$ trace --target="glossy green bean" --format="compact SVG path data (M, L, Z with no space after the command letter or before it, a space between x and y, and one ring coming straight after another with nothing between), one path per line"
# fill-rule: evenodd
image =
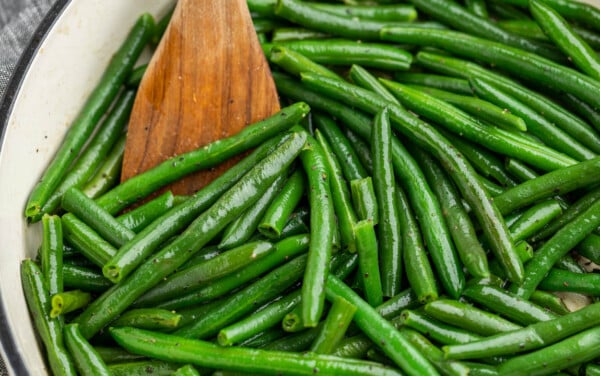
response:
M126 136L124 133L110 151L102 163L98 168L97 171L82 188L82 191L89 197L95 199L112 188L117 185L119 181L125 146L126 140Z
M291 48L279 44L275 45L263 45L263 48L270 61L282 68L289 73L294 75L298 75L302 72L309 71L324 75L336 79L340 78L337 74L324 66L318 63L301 53Z
M511 285L511 291L524 298L528 299L555 263L583 239L600 224L600 201L597 201L586 210L562 228L551 238L538 249L533 258L527 263L526 270L526 277L521 285Z
M541 199L550 197L559 193L568 193L576 189L588 186L597 182L600 175L600 156L596 158L550 172L516 186L507 190L502 194L494 198L494 202L502 214L507 214L517 209L524 207Z
M139 85L147 69L148 65L146 64L142 64L142 65L135 67L130 73L125 83L126 87L131 88L135 88L139 87Z
M112 364L117 363L121 363L133 361L143 358L143 356L138 355L130 353L123 349L118 347L100 346L94 346L95 350L106 364L110 366Z
M153 168L126 181L100 197L96 200L98 204L110 213L113 214L160 188L194 171L212 167L231 157L254 147L288 129L306 116L309 111L308 106L304 103L299 102L284 108L272 116L246 127L240 132L232 136L215 142L193 151L170 158Z
M299 210L291 214L281 232L280 239L284 239L291 236L297 235L304 234L309 232L308 221L309 214L306 208L300 208Z
M175 376L200 376L200 374L193 366L188 364L176 370L172 375Z
M278 239L286 223L303 196L306 184L306 178L304 174L301 170L296 170L287 180L281 190L268 207L259 223L257 228L260 233L271 239Z
M458 78L427 73L398 72L394 74L395 80L405 84L421 86L445 91L467 96L473 95L472 90L467 80Z
M55 318L59 316L82 308L88 305L91 300L91 293L79 290L72 290L70 291L60 292L51 295L51 306L50 317Z
M372 220L360 220L354 227L354 231L356 238L357 251L359 258L359 265L360 277L367 302L374 307L383 303L383 294L380 271L379 260L379 250L377 237Z
M144 204L117 217L115 219L126 228L134 232L139 232L157 218L176 205L174 197L172 193L169 191Z
M539 287L544 290L562 292L575 292L591 296L600 296L600 275L593 273L575 273L565 270L554 268L548 273L540 283Z
M363 20L372 19L378 21L388 21L393 22L414 21L417 17L417 13L415 9L412 5L404 4L394 4L373 6L367 5L351 5L353 6L322 3L315 3L313 6L326 12L333 13L339 15L353 17Z
M62 224L64 231L64 236L66 240L82 254L101 268L116 254L117 250L97 233L72 213L68 213L62 216Z
M251 372L268 372L272 373L283 372L292 375L312 375L317 368L320 375L362 375L366 374L386 376L399 375L396 370L384 367L376 363L316 354L298 354L256 349L229 347L220 347L205 341L189 339L171 335L155 333L131 328L113 328L110 333L120 345L134 352L140 352L159 359L193 364L197 366Z
M112 327L120 327L129 326L142 329L161 331L169 331L179 327L182 316L178 314L168 310L156 308L143 308L139 309L132 309L125 312L114 321L111 324Z
M106 240L116 247L120 247L134 238L135 233L116 220L110 213L105 210L94 201L78 189L73 186L64 193L62 201L62 207L76 216Z
M69 354L64 347L62 330L63 326L60 319L50 319L50 298L42 272L35 262L29 259L21 261L21 282L28 308L31 313L34 325L45 347L45 350L50 368L55 374L62 375L76 375L74 364Z
M332 304L323 325L320 329L317 337L313 342L309 350L321 354L329 354L333 351L345 334L349 326L356 311L356 307L341 297L336 297L332 300Z
M53 295L63 291L63 234L62 225L60 217L52 215L44 215L42 218L42 244L40 250L41 268L48 290L49 295Z
M373 74L359 65L353 64L350 69L349 74L350 79L357 85L359 86L377 93L386 99L394 102L400 104L398 100L383 86Z
M94 348L82 335L77 324L67 324L64 329L64 340L67 348L74 361L75 365L81 376L108 376L112 375L106 364Z
M135 91L128 90L122 94L113 107L110 113L101 125L82 154L61 180L60 184L48 199L40 213L53 213L59 208L63 194L71 187L81 188L95 172L112 147L122 134L129 117L135 97Z
M136 299L189 259L193 254L214 237L243 210L247 209L253 202L259 198L276 177L289 167L291 163L298 155L306 142L306 134L293 132L289 139L272 153L261 161L206 211L191 223L185 231L171 243L140 266L126 279L122 281L97 299L80 315L76 318L76 322L80 323L82 332L86 338L96 333L130 305Z
M80 289L84 291L95 292L103 292L112 286L112 282L107 279L100 273L92 269L80 266L73 265L68 263L64 263L63 268L64 287L72 289Z
M372 172L372 165L373 165L371 152L368 144L364 141L352 131L349 129L345 129L344 133L350 145L354 150L359 162L364 166L364 169L370 173Z
M328 170L324 153L314 138L308 137L307 147L299 156L308 179L308 195L310 210L310 242L308 254L308 259L302 285L302 319L305 326L310 327L316 326L322 313L325 299L324 286L329 267L329 263L332 251L332 244L333 236L336 231L334 212L329 179L332 172Z
M539 176L539 173L524 163L517 159L511 158L506 158L505 167L507 172L517 179L517 180L521 182L525 181L530 180Z
M280 27L273 30L271 37L271 42L273 43L289 41L302 40L307 39L311 40L318 39L328 38L331 36L329 34L305 28L299 27Z
M150 375L155 376L169 376L181 366L181 364L166 361L152 360L143 360L139 361L135 361L122 363L110 364L108 367L112 376L146 376Z
M136 61L149 40L154 29L154 20L150 14L144 14L139 18L118 50L113 56L102 76L71 125L61 145L43 175L30 194L25 211L25 217L31 218L37 215L61 181L70 165L75 159L93 131L97 123L109 107Z
M509 230L515 242L528 239L537 233L547 224L562 213L562 209L559 203L555 200L547 200L533 206L524 212L522 216L509 227Z
M403 336L395 329L391 323L381 317L368 303L363 300L350 288L340 280L334 276L330 275L327 279L326 289L328 297L332 299L339 296L347 300L352 304L356 306L357 310L354 317L354 321L369 338L408 375L438 375L438 373L424 356Z
M486 4L486 2L481 0L466 0L465 4L468 10L475 15L484 18L488 18L488 12Z
M414 329L427 336L439 343L448 345L455 344L469 343L482 338L470 331L464 330L444 323L434 319L416 310L404 310L397 321L398 323Z
M530 301L540 306L549 311L558 315L564 315L570 313L570 311L560 297L552 293L540 290L536 290L530 297Z
M585 119L594 127L596 131L600 131L600 113L592 108L591 106L574 96L570 94L563 94L563 101L566 106L570 107L572 111L574 111Z

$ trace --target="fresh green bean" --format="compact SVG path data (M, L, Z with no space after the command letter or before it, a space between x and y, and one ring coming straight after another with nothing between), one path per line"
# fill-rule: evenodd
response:
M273 46L269 45L263 45L263 49L266 49L265 53L268 57L269 61L279 66L289 73L294 75L298 75L302 72L309 71L324 75L336 79L341 79L335 72L318 63L301 53L293 49L278 44Z
M103 292L112 286L112 282L107 279L100 273L95 271L95 270L80 266L76 266L68 263L63 264L63 270L64 286L67 288L76 289L80 289L84 291L95 292Z
M228 347L220 347L211 343L199 340L188 339L172 335L156 333L132 328L113 328L110 333L120 345L133 352L145 354L154 358L170 361L193 364L198 366L249 372L263 372L273 373L284 372L291 375L312 375L317 368L319 375L362 375L367 374L385 376L399 375L399 372L391 368L384 367L376 363L317 354L299 354L246 348Z
M329 118L321 116L315 116L315 122L318 128L315 131L315 138L322 150L325 158L326 166L330 172L330 186L334 208L341 239L342 246L352 252L356 252L356 243L354 231L354 226L357 220L350 196L349 187L343 176L339 161L333 151L330 145L319 130L323 127L336 125L323 125L323 123L334 122Z
M273 253L274 249L273 244L263 241L256 241L247 243L222 253L213 258L197 263L179 271L170 276L164 281L148 291L137 300L147 306L164 301L165 299L183 295L191 291L195 291L211 282L224 277L237 271Z
M510 232L515 242L528 239L535 234L553 219L562 213L562 209L559 203L555 200L547 200L533 206L523 213L523 215L509 227Z
M575 292L591 296L600 296L600 275L593 273L575 273L565 270L554 268L548 273L540 283L539 287L544 290L562 292L562 291L571 292Z
M360 20L369 20L397 22L414 21L417 17L417 13L415 9L412 5L404 4L396 4L372 6L368 5L353 5L353 6L329 4L325 3L315 3L313 6L323 11L343 16L348 16L357 18Z
M112 375L106 364L94 348L82 335L77 324L67 324L64 329L64 338L66 346L72 357L79 374L83 376L108 376Z
M120 177L121 170L126 140L126 136L124 133L110 151L107 156L97 170L94 176L82 187L82 191L89 197L95 199L118 184Z
M47 358L52 372L58 375L76 375L75 367L69 354L66 350L63 343L62 321L57 318L55 319L50 318L50 298L42 272L36 263L28 258L21 262L21 280L24 293L28 308L31 313L34 325L45 347Z
M169 376L181 366L181 364L177 363L155 360L144 360L140 361L135 361L123 363L110 364L108 367L111 375L116 376Z
M30 194L26 205L25 214L26 218L32 218L37 215L61 181L70 165L75 159L93 131L97 123L106 111L117 94L143 49L148 42L154 29L154 20L150 14L142 14L118 50L113 56L103 75L73 122L59 149L56 153L52 161L35 187Z
M558 315L565 315L571 312L570 311L561 298L554 294L546 291L537 290L530 296L530 301L540 306L549 311Z
M63 233L60 217L52 215L44 215L42 218L42 245L40 250L41 268L48 290L49 295L54 295L63 291Z
M104 273L109 279L117 282L127 275L162 244L170 238L183 230L186 226L207 209L221 196L236 183L253 167L261 160L274 151L277 145L285 140L287 136L281 136L268 141L258 147L248 156L199 191L191 198L180 205L173 208L156 219L136 236L133 240L123 247L119 251L106 265Z
M102 267L116 254L117 250L97 233L72 213L68 213L62 216L62 226L64 230L64 236L66 240L82 254L98 266Z
M316 326L322 313L325 299L324 286L329 266L329 261L332 251L332 241L335 230L335 218L329 181L331 173L327 168L326 160L322 149L313 137L308 137L307 147L299 156L308 179L308 194L310 209L310 241L307 264L302 285L302 319L306 327L312 327Z
M69 291L56 293L51 295L51 306L50 317L54 318L87 306L91 299L91 294L80 290L73 290Z
M268 207L258 225L258 231L265 236L271 239L278 239L288 219L302 198L306 184L306 178L304 174L301 170L297 170L292 173L281 190Z
M426 335L439 343L448 345L451 344L459 344L472 342L482 338L472 332L448 325L432 318L416 310L405 310L397 320L398 324L412 328Z
M329 354L333 351L345 334L348 327L349 326L356 311L356 307L343 298L337 296L332 299L332 304L323 325L320 329L319 334L312 344L310 350L316 353L325 354Z
M369 145L353 132L349 129L345 129L344 133L350 145L354 150L359 162L364 166L365 170L371 173L372 171L372 157Z
M286 170L299 153L306 143L306 134L293 132L287 141L260 162L206 211L190 224L184 232L171 243L140 266L131 275L94 301L81 315L76 318L76 322L80 323L82 332L85 337L90 337L111 321L114 317L122 312L136 299L189 259L193 254L214 237L243 210L247 209L253 202L259 198L276 177Z
M273 30L271 38L271 42L273 43L307 39L311 40L318 39L328 38L331 36L329 34L309 29L298 27L280 27Z
M350 185L353 204L357 214L358 219L363 220L369 220L378 225L379 217L379 210L373 183L371 176L367 176L367 177L350 181Z
M458 32L443 30L429 30L425 33L422 29L396 28L386 28L381 31L382 39L400 43L407 42L413 44L432 46L441 48L455 54L494 64L496 67L504 69L517 76L536 81L552 88L570 93L596 108L600 108L600 98L593 94L600 89L600 82L565 66L553 62L533 53Z
M590 363L585 366L585 375L588 376L595 376L600 375L600 366L593 364Z
M117 140L122 134L129 117L135 97L135 91L130 90L123 93L114 106L114 107L92 139L82 154L61 180L60 184L48 199L42 208L40 214L45 213L53 213L59 208L63 194L71 187L81 188L89 179L96 170ZM31 219L35 221L36 217Z
M193 366L188 364L176 370L172 375L175 376L200 376L200 374Z
M431 156L421 150L414 148L409 149L419 162L422 169L429 183L439 200L450 233L462 262L471 276L484 278L490 275L486 254L478 239L472 222L464 208L457 190L453 183Z
M551 238L538 249L533 258L526 265L526 275L523 283L519 285L515 284L511 286L511 291L524 298L528 299L539 284L550 270L554 264L600 224L600 201L597 201L586 210L562 228Z
M146 64L142 64L132 70L125 83L126 87L131 88L137 88L141 82L142 79L147 69L148 65Z
M73 186L64 193L62 201L62 207L66 210L70 212L95 231L106 240L116 247L120 247L134 238L135 233L124 226L119 222L109 213L78 189Z
M286 174L282 174L281 176L277 177L272 184L256 202L229 225L225 229L218 247L222 249L230 249L242 245L248 241L256 232L261 219L270 204L282 188L287 178Z
M398 100L390 93L388 89L383 86L374 75L365 69L358 65L353 64L350 69L349 74L350 79L359 86L377 93L386 99L394 102L400 104Z
M176 205L174 195L169 191L144 204L117 217L116 220L126 228L134 232L139 232L148 225L155 219Z
M378 235L382 294L389 297L394 296L400 291L402 273L402 242L395 179L393 168L391 151L392 135L388 112L385 108L375 117L371 140L371 148L373 155L373 182L379 215L377 231Z
M494 201L499 210L504 214L510 213L517 209L524 207L541 199L550 197L559 193L568 193L576 189L588 186L597 182L600 175L600 156L596 158L550 172L509 189L500 195L495 197Z
M518 297L498 287L489 285L479 284L473 284L464 290L463 295L472 301L515 322L519 324L526 325L532 324L537 322L551 320L559 316L549 312L533 303Z
M524 163L517 159L511 158L506 158L505 166L507 172L513 176L521 182L525 181L530 180L539 176L539 173L534 170L528 166Z
M111 324L112 327L120 327L129 326L142 329L154 330L158 331L171 330L178 328L182 316L171 311L157 308L143 308L139 309L133 309L125 312L114 321Z
M231 157L254 147L294 125L309 113L309 107L304 103L300 102L284 108L270 117L246 127L240 132L230 137L222 139L190 152L176 156L165 161L155 167L128 180L100 197L96 200L99 205L112 214L116 213L139 199L144 197L157 189L182 177L189 173L213 166Z
M138 355L130 353L123 349L119 347L98 346L94 346L95 350L99 354L103 361L109 365L116 363L121 363L133 361L143 358L143 356Z
M282 230L280 237L280 239L284 239L291 236L303 234L310 232L307 224L309 215L309 214L306 208L300 208L299 210L291 214L288 220Z
M356 238L356 243L359 259L359 265L360 277L363 286L366 299L369 304L374 307L383 304L383 294L379 262L379 251L377 238L372 220L360 220L354 227L354 231Z
M394 74L395 80L405 84L421 86L450 92L462 95L469 96L473 94L470 86L467 80L446 76L425 73L399 72Z
M584 118L594 127L596 131L600 131L600 113L592 108L591 106L574 96L570 94L563 94L563 100L565 104L578 114Z
M447 0L413 0L413 4L421 11L438 20L456 29L488 40L492 40L498 43L527 51L532 54L536 54L551 59L560 61L562 57L559 52L543 44L505 31L486 18L473 14L458 4Z
M475 15L479 17L486 18L488 18L488 13L487 9L486 2L482 0L465 0L465 4L468 10Z
M338 296L345 299L357 307L354 317L354 321L369 338L408 375L438 375L438 373L424 356L403 336L395 329L391 323L381 317L368 303L363 300L350 288L340 280L334 276L330 275L327 279L326 290L328 296L331 300Z

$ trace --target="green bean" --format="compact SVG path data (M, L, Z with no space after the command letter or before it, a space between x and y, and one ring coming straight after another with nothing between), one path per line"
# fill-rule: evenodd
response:
M520 298L498 287L480 284L475 284L464 289L463 295L472 301L519 324L526 325L532 324L537 322L550 320L558 317L558 316L533 303Z
M592 5L583 3L560 0L544 0L544 2L553 8L566 18L583 23L600 31L598 24L600 20L600 11ZM519 0L511 0L516 1L515 4L527 7L529 5L527 1Z
M196 150L176 156L165 161L155 167L128 180L100 197L96 200L99 205L112 214L116 213L139 199L144 197L155 190L192 172L211 167L235 155L254 147L294 125L309 112L308 105L300 102L284 108L270 117L246 127L240 132L233 136L216 141Z
M521 182L525 181L530 180L539 176L537 172L528 166L524 163L517 159L511 158L506 158L505 167L507 172L513 176Z
M169 190L167 192L140 206L117 217L116 220L125 227L134 232L139 232L148 225L155 219L176 205L174 196Z
M116 363L121 363L125 362L138 360L144 357L142 356L130 353L123 349L118 347L94 346L95 350L99 355L103 361L109 365Z
M413 147L412 153L419 161L422 169L429 183L439 200L449 230L461 260L466 269L472 276L484 278L489 276L489 271L486 254L478 239L473 225L462 204L460 196L456 188L450 179L444 172L431 156L421 150Z
M98 266L102 267L116 254L117 250L97 233L72 213L68 213L62 216L62 226L64 230L64 237L68 242L87 258Z
M422 91L434 97L442 100L453 105L479 119L493 125L509 130L527 131L527 127L523 119L500 107L490 101L480 99L475 97L456 94L437 89L412 85L411 87Z
M470 375L470 369L465 365L460 362L444 360L443 353L440 349L433 345L427 338L416 331L408 328L400 328L400 332L416 347L422 352L425 356L437 369L442 375L453 376L464 375L462 376Z
M319 375L362 375L366 374L375 375L400 375L396 370L384 367L376 363L316 354L297 354L255 349L231 347L220 347L205 341L182 338L177 336L150 332L131 328L113 328L110 333L120 345L131 351L145 354L158 359L194 364L198 366L238 371L272 373L284 372L291 375L312 375L317 368Z
M494 202L502 214L508 214L515 210L526 206L541 199L550 197L559 193L568 193L576 189L588 186L597 182L600 175L600 156L596 158L550 172L539 177L525 182L515 187L508 189L502 194L494 198Z
M451 300L444 299L440 299L426 304L424 308L426 313L434 318L444 322L449 323L483 336L487 336L520 328L520 326L498 316L466 304Z
M72 265L66 262L63 266L63 270L64 286L67 288L76 289L80 289L84 291L97 292L103 292L112 286L112 282L107 279L100 273L85 267Z
M176 370L172 375L175 376L200 376L200 374L193 366L188 364Z
M574 111L584 118L594 127L596 131L600 131L600 113L594 110L591 106L570 94L563 94L563 102Z
M399 186L396 190L398 204L401 233L402 239L403 259L405 267L405 273L419 303L425 303L437 299L438 295L438 291L435 278L424 246L419 228L412 209L404 192Z
M270 204L282 188L287 178L286 174L282 174L281 176L277 177L272 184L256 202L229 225L225 229L218 247L222 249L230 249L241 245L248 241L257 230L258 226L262 217Z
M300 52L290 48L278 44L273 46L269 45L263 45L265 52L269 59L269 61L279 66L289 73L294 75L298 75L302 72L307 71L313 72L336 79L340 78L337 74L324 66L314 61Z
M63 194L71 187L81 188L86 183L102 162L104 158L121 135L128 120L133 104L135 97L135 92L130 90L122 94L115 104L113 109L94 136L82 154L61 180L60 184L48 199L38 216L44 213L53 213L59 208ZM35 221L37 217L31 219Z
M576 247L577 252L591 261L595 263L600 263L600 236L593 234L588 235L584 240L579 243Z
M342 246L352 252L356 252L356 244L354 230L354 226L357 220L355 212L352 204L348 185L342 173L339 161L332 150L330 145L320 132L320 128L323 127L323 123L334 122L329 118L321 116L315 116L315 122L318 128L315 131L315 138L322 150L325 158L326 166L330 172L330 186L334 208L341 239ZM335 126L334 124L324 126Z
M517 185L517 184L506 171L498 157L489 151L452 133L446 132L441 132L467 159L473 164L474 168L478 171L485 177L491 177L500 184L505 187L509 187Z
M476 94L498 105L508 109L513 113L520 117L526 122L528 131L549 146L577 160L584 160L593 158L596 154L587 148L565 132L552 124L542 116L525 104L508 95L496 87L492 82L472 77L469 81Z
M596 108L600 107L600 99L592 93L600 89L600 83L574 70L558 64L532 53L498 43L467 35L463 33L443 30L430 30L426 33L419 29L399 28L392 29L388 28L381 31L382 39L401 43L405 42L442 48L452 53L490 63L517 76L536 81L557 90L561 90L572 94Z
M500 374L513 376L522 375L547 375L593 359L600 355L600 328L596 327L585 331L568 338L560 342L527 354L511 358L497 368Z
M281 325L284 331L288 333L296 333L305 330L304 324L302 318L302 309L301 305L298 305L288 313L282 318Z
M415 310L405 310L398 319L398 323L414 329L426 335L439 343L448 345L451 344L459 344L472 342L482 338L472 332L455 327L446 324L431 318L426 315Z
M85 337L90 337L111 321L114 317L122 312L136 299L189 259L198 250L215 236L243 210L247 209L254 201L258 199L277 176L288 167L304 146L306 142L306 134L293 132L289 140L260 162L206 211L202 214L189 225L186 230L171 243L140 266L131 275L94 301L76 320L81 326L81 330Z
M264 158L275 150L277 145L285 140L287 136L275 138L264 143L248 156L199 191L191 198L180 205L173 208L155 220L143 230L130 242L119 250L118 254L108 261L104 271L105 275L110 279L117 282L128 274L156 249L170 238L182 231L185 227L210 206L231 187L239 181L241 177Z
M273 48L278 48L283 47L301 54L307 58L319 64L334 65L340 65L345 66L354 64L372 68L395 71L402 70L408 70L412 61L412 55L408 52L393 46L380 43L364 42L360 42L348 40L321 40L305 40L281 42L276 43ZM263 46L263 49L270 48L267 46ZM284 0L285 3L290 0Z
M488 4L490 11L499 18L503 18L511 20L530 20L530 16L520 9L504 2L501 0L490 0Z
M120 247L134 238L135 233L124 226L119 222L109 213L78 189L72 186L63 194L62 207L74 215L89 226L106 240L116 247Z
M379 219L379 210L373 184L373 180L369 175L368 177L350 181L350 185L352 196L352 201L358 217L361 220L368 220L373 221L374 225L378 223Z
M551 269L554 264L587 235L600 224L600 201L597 201L586 210L562 228L540 248L536 252L532 260L529 261L526 266L526 275L522 284L511 286L511 291L524 298L528 299L537 286Z
M254 17L253 20L253 25L258 38L260 43L263 43L267 41L266 34L272 32L274 29L289 25L285 22L281 22L281 20L277 19L268 18Z
M562 57L559 52L541 43L527 39L505 31L489 20L473 14L458 4L447 0L414 0L413 3L417 8L435 19L440 21L458 30L472 34L482 38L495 41L514 48L518 48L547 58L560 61Z
M65 349L63 342L62 324L61 320L50 318L50 298L42 272L36 263L29 259L21 261L21 282L28 308L31 314L34 325L45 347L47 358L52 372L58 375L77 375L76 371L68 352Z
M360 66L355 64L350 67L349 76L352 81L359 86L377 93L386 99L394 102L400 104L398 100L379 82L377 78L368 71Z
M356 244L359 257L359 266L360 276L367 302L374 307L383 304L383 294L379 264L378 247L377 237L375 232L373 222L367 219L359 221L354 227L354 231L356 238Z
M77 324L67 324L64 329L64 337L65 343L74 361L76 367L80 375L85 376L107 375L108 376L112 375L105 363L93 347L82 335Z
M332 305L322 326L317 337L312 344L310 350L316 353L325 354L331 354L345 334L347 329L351 322L356 310L356 307L343 298L337 296L332 299Z
M591 296L600 296L600 276L594 273L575 273L568 271L554 268L548 273L540 283L539 287L544 290L562 292L562 291L571 292L575 292Z
M503 29L514 34L520 35L527 38L534 39L540 41L548 41L548 38L536 22L528 18L524 19L513 19L498 21L497 25Z
M147 69L148 65L149 64L143 64L139 66L134 68L129 75L126 81L125 82L125 86L129 88L133 88L134 89L138 87Z
M291 236L303 234L310 232L307 223L309 213L305 208L301 208L296 212L292 213L289 218L282 230L280 237L280 239L284 239Z
M365 170L371 173L372 171L372 157L369 145L353 132L349 129L345 129L344 133L350 145L354 150L359 162L364 166Z
M363 334L362 334L351 337L347 337L341 340L339 344L336 348L332 353L332 355L339 356L345 358L364 358L366 355L368 350L372 348L374 344L370 339Z
M41 268L48 290L49 295L53 295L63 291L63 232L60 217L52 215L44 215L42 218L42 245L40 250Z
M125 312L114 321L111 324L112 327L120 327L129 326L142 329L155 330L160 331L177 329L180 325L181 315L175 313L167 310L156 308L142 308L140 309L133 309Z
M59 316L82 308L88 305L91 300L91 294L80 290L69 291L56 293L51 295L51 306L50 317L55 318Z
M177 363L155 360L145 360L141 361L137 361L124 363L110 364L108 367L112 376L144 376L148 375L155 376L169 376L181 366L181 364Z
M438 373L420 352L395 329L391 323L381 317L368 303L363 300L351 289L340 280L334 276L330 275L327 279L326 290L328 296L331 300L338 296L345 299L357 307L357 311L355 312L354 321L369 338L408 375L437 375Z
M306 184L306 180L305 176L301 170L296 170L287 180L281 190L268 207L259 223L257 228L260 233L271 239L278 239L288 219L302 198Z
M374 161L373 182L379 215L377 231L378 235L381 272L382 291L385 296L395 296L400 290L402 274L402 243L397 198L391 152L392 133L387 110L385 108L375 117L371 140L371 146Z
M126 136L124 133L111 149L93 177L82 187L82 191L89 197L95 199L119 183L120 176L126 140Z
M304 170L308 177L310 213L310 241L307 264L302 286L302 319L306 326L311 327L316 326L322 313L325 298L324 285L329 265L329 260L332 250L332 241L335 230L335 220L329 180L331 172L327 169L326 160L321 146L310 136L307 142L308 146L300 155Z
M277 2L276 0L248 0L247 2L249 10L253 13L262 16L274 16L274 9Z
M446 91L466 96L470 96L473 94L470 86L467 80L451 77L425 73L399 72L394 74L395 80L405 84L421 86Z
M600 366L593 364L587 364L585 367L585 375L588 376L595 376L600 375Z
M412 5L402 4L395 4L374 6L364 5L355 5L351 6L343 5L338 5L323 3L314 3L314 7L323 11L336 14L342 16L346 16L358 18L360 20L365 20L388 21L393 22L414 21L417 17L417 13L415 9Z
M26 218L33 218L37 215L61 181L70 165L75 159L93 131L97 123L106 111L117 94L131 69L149 40L154 29L154 21L151 15L145 13L138 20L118 50L113 56L103 75L71 125L59 149L43 175L30 194L26 205L25 214Z
M240 342L239 345L241 347L262 348L267 345L284 337L286 333L282 329L278 328L271 328L261 332L246 340Z
M421 65L442 73L467 79L474 77L485 79L494 83L502 91L532 108L545 118L555 124L594 152L600 152L600 136L589 124L542 95L525 87L513 80L484 68L472 62L424 52L416 54L416 61Z
M558 315L565 315L571 312L566 306L561 298L557 296L552 293L539 290L537 290L530 296L530 301L540 306L549 311Z
M138 303L148 306L161 302L168 298L180 296L190 291L195 291L211 282L224 277L237 271L273 253L274 248L271 243L263 241L256 241L247 243L222 253L213 258L197 263L179 271L170 276L164 281L148 291L138 299Z
M160 41L165 31L171 20L174 11L174 7L171 7L156 23L153 34L151 39L152 43L157 45Z
M284 239L275 244L275 249L272 254L247 266L247 267L235 273L220 279L196 291L191 292L176 298L172 298L157 305L158 307L172 309L182 308L201 303L217 298L239 287L288 260L307 250L309 243L309 237L306 233ZM141 297L135 304L137 306L145 306Z
M479 0L466 0L465 4L468 10L475 15L484 18L488 18L488 14L487 7L485 1Z
M309 40L329 38L330 36L329 34L309 29L298 27L280 27L273 30L271 38L272 43L282 42L308 39Z
M523 215L509 227L513 240L516 242L530 238L535 234L553 219L562 213L562 209L559 203L555 200L547 200L533 206L523 213Z
M226 327L220 330L217 337L219 345L223 346L227 346L239 343L253 336L262 331L272 327L281 321L286 314L300 303L300 290L297 290L280 299L273 301L253 314Z

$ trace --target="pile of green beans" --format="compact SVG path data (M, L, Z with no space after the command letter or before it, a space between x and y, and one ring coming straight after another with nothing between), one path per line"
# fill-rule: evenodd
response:
M40 221L43 235L38 258L21 262L23 292L53 375L255 375L513 375L600 375L600 278L597 273L600 254L600 10L567 0L439 0L347 0L343 3L293 0L246 0L280 96L281 111L225 139L175 157L125 182L118 183L127 122L145 65L133 66L143 48L156 46L169 21L170 13L158 22L146 14L139 19L106 70L29 199L24 212L28 222ZM213 167L237 155L244 158L191 197L179 197L159 189L188 174Z

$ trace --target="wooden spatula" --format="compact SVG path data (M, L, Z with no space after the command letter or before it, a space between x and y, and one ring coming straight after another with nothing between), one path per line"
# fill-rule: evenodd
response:
M175 155L192 150L216 140L235 134L247 125L267 117L279 110L278 97L268 64L260 47L245 0L179 0L169 25L150 62L137 94L129 125L121 180L125 180L146 170ZM229 166L221 166L214 170L198 172L168 187L177 194L191 194L211 181Z

